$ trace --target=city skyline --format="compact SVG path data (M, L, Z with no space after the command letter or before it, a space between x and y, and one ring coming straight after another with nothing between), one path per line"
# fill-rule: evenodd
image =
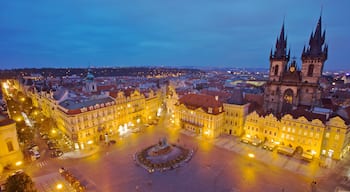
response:
M201 2L188 2L184 1L168 2L159 1L145 2L141 1L133 2L98 1L94 0L80 1L67 1L53 2L39 1L35 4L31 2L0 2L0 69L54 67L117 67L143 66L210 67L234 67L269 68L269 54L274 45L284 22L288 40L287 47L291 49L291 57L296 57L298 66L301 66L300 58L303 47L308 45L310 34L315 30L318 18L322 14L323 27L326 31L326 42L329 46L329 54L325 66L325 70L348 69L349 63L346 52L350 47L349 35L350 27L346 20L350 15L347 9L349 3L344 0L334 3L330 1L295 1L291 2L271 1L267 4L257 1L249 3L245 1Z

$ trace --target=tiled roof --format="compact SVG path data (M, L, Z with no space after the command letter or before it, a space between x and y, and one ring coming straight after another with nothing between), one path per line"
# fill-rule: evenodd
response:
M0 126L10 125L11 124L15 123L13 120L8 118L4 115L0 113Z
M293 118L305 117L308 121L311 121L315 119L318 119L324 123L327 123L325 122L329 119L327 119L327 115L325 114L314 113L300 108L293 110L288 113L289 114L293 116Z
M70 99L64 101L58 104L64 109L63 111L68 114L75 114L82 113L82 112L94 110L98 108L102 108L109 105L114 104L114 99L110 97L106 97L106 98L95 99L91 100L81 101L70 100Z
M212 108L213 109L212 114L218 114L222 112L223 110L223 106L221 102L215 99L215 97L209 95L197 94L187 94L180 98L179 101L180 104L184 104L187 108L194 109L201 108L205 111L208 112L208 108ZM219 111L219 109L221 106L221 111Z

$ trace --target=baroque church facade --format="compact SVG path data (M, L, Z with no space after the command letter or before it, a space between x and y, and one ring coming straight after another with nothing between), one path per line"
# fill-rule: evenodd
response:
M320 16L315 31L311 33L308 46L303 49L301 56L302 63L301 68L298 66L295 59L290 60L290 49L287 53L287 38L285 34L284 23L279 36L276 42L275 49L270 51L270 63L269 78L266 84L264 96L264 108L265 112L282 115L286 113L298 106L302 106L311 108L320 104L321 94L321 89L319 83L319 81L322 75L324 64L327 59L328 46L325 43L325 31L322 31L322 21Z

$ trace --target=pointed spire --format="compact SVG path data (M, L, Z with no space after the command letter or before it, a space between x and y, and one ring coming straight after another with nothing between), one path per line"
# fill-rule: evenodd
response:
M309 45L306 50L304 49L302 55L303 57L307 56L308 57L313 57L326 56L325 49L323 46L325 42L325 31L322 32L322 11L321 9L321 14L318 20L316 28L314 32L312 30L309 41Z
M282 28L280 34L280 35L279 39L282 40L284 40L284 32L285 34L284 30L285 32L284 27L284 23L283 21Z
M273 56L273 58L280 59L289 59L286 52L287 50L286 51L287 44L287 40L285 35L285 31L284 20L283 22L280 33L279 37L277 37L276 41L275 50Z

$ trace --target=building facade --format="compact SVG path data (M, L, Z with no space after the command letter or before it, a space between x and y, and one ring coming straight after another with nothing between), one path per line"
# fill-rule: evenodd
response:
M16 127L16 123L12 120L1 114L0 115L0 173L2 172L5 167L15 167L17 162L19 162L23 161L23 155L20 147L18 141Z
M217 100L217 98L208 95L194 94L188 94L181 97L175 107L175 114L174 112L175 120L175 124L180 127L195 133L201 135L211 138L218 137L222 133L222 129L224 124L224 117L223 104Z
M308 152L312 154L317 158L324 157L329 157L338 160L342 158L345 154L349 152L350 144L350 135L348 131L350 128L349 124L345 120L338 116L331 117L327 114L316 114L311 112L298 110L279 118L271 114L265 116L260 115L256 112L251 113L247 116L244 128L245 134L261 139L261 140L275 142L281 145L290 147L300 152Z

